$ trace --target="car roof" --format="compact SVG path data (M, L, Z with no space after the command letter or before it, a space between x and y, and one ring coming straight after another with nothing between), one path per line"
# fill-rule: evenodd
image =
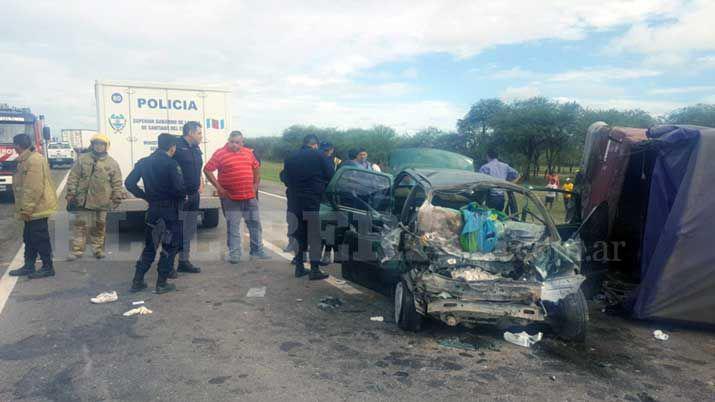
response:
M403 171L413 176L421 178L424 183L433 188L445 188L463 185L483 183L500 184L505 184L508 188L512 183L481 173L473 172L464 170L448 169L416 169L407 169Z

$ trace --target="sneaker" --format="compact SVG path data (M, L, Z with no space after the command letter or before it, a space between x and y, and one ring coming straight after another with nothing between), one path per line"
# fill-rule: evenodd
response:
M177 290L176 289L176 287L173 283L163 282L157 282L156 288L155 289L155 293L158 294L162 294Z
M250 258L253 260L270 260L273 258L263 251L259 251L261 252L254 253L250 255Z
M53 268L54 267L48 267L44 266L39 270L34 272L28 275L28 278L33 279L38 279L42 278L55 276L55 272Z
M200 267L194 266L191 262L187 261L180 261L176 270L176 271L186 273L200 273L201 271Z
M176 269L172 269L172 270L167 277L167 279L176 279L178 278L178 274Z
M111 291L113 292L104 292L95 297L90 299L91 303L96 304L101 304L113 302L119 299L116 291Z
M241 260L241 256L240 255L238 256L228 256L225 260L231 264L239 264Z
M75 261L81 258L82 258L82 254L78 254L72 253L66 257L66 261L71 262L71 261Z
M106 256L104 252L102 251L98 251L94 253L94 257L97 259L102 259L106 258Z
M143 290L147 288L148 286L144 280L134 280L130 289L129 290L130 292L135 293Z
M34 267L26 266L24 266L21 268L9 271L8 274L11 276L28 276L33 273L35 272L35 271Z
M319 268L319 267L316 266L312 267L309 273L309 279L312 280L321 280L325 279L329 277L329 274L323 271Z

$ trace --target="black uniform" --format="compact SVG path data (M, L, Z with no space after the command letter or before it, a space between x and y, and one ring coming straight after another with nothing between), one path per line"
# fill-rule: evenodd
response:
M200 199L200 195L199 190L201 182L201 173L203 162L202 153L198 145L190 144L183 136L177 140L177 146L174 158L180 166L183 176L187 196L182 208L183 213L181 214L180 221L182 225L182 234L179 258L180 264L189 262L190 254L190 241L194 237L197 226L197 221Z
M302 265L305 251L310 250L310 257L311 265L318 267L321 253L320 228L319 224L308 231L308 219L315 219L316 224L321 200L326 186L334 174L334 168L320 152L309 147L305 146L293 153L285 160L284 165L288 196L288 211L296 216L298 224L297 232L295 236L299 246L296 252L296 263Z
M181 237L179 219L179 210L186 197L185 183L179 164L164 151L158 149L150 156L139 161L125 180L125 186L134 196L146 200L149 204L146 218L147 226L145 230L145 246L140 258L136 264L135 281L141 281L155 259L158 246L160 242L162 250L158 266L159 276L158 283L165 283L179 249ZM144 189L139 188L137 184L141 178L144 184Z

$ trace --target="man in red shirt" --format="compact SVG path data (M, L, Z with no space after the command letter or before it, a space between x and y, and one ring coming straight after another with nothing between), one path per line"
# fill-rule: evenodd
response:
M250 237L250 258L255 259L270 259L263 249L262 234L257 197L258 186L260 179L259 169L260 165L251 149L243 146L244 140L241 131L232 131L226 145L214 153L203 169L206 178L216 189L221 199L222 207L227 224L227 243L229 251L228 261L233 264L238 264L242 253L241 244L240 221L244 219L248 228ZM218 169L218 180L213 174Z

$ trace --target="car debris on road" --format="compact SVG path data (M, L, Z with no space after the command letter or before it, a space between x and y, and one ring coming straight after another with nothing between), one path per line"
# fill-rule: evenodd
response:
M153 313L153 311L145 307L146 306L142 306L137 308L136 308L123 313L123 316L128 317L136 315L148 315Z

